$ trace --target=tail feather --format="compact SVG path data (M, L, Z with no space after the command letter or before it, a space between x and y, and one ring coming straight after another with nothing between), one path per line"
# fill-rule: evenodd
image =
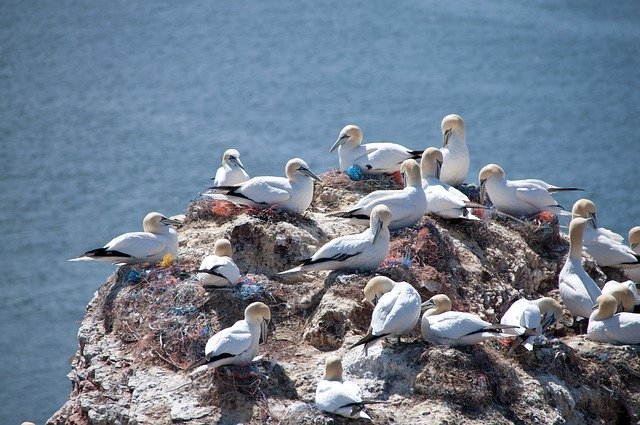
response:
M553 187L546 190L550 193L569 191L585 191L585 189L572 187Z
M352 349L360 345L364 345L365 351L367 350L368 346L372 344L382 338L389 335L390 334L374 335L372 334L373 330L370 326L369 328L366 335L348 349Z
M421 159L424 150L410 150L409 153L411 155L412 159Z
M285 275L299 272L303 271L303 265L302 265L277 273L279 275Z

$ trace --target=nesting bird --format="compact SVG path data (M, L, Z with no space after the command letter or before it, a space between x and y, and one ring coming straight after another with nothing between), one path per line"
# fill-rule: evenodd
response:
M401 335L412 331L420 317L421 307L420 295L413 286L406 282L396 282L384 276L378 276L371 279L364 288L365 299L363 301L371 303L374 307L370 325L366 335L350 348L364 344L365 356L369 347L383 338L396 336L399 342Z
M469 214L467 208L483 208L483 205L472 203L467 196L451 185L444 183L440 180L441 168L443 165L444 157L440 149L430 147L424 151L421 161L422 185L427 201L427 212L441 217L446 219L463 218L477 219L477 217Z
M204 258L199 268L196 272L198 278L205 287L219 287L231 285L236 283L240 276L239 269L232 258L233 252L231 242L226 239L220 239L215 242L214 249L214 255L209 255Z
M568 308L572 315L587 318L591 315L592 308L596 301L597 297L601 295L601 290L595 282L585 271L582 265L582 240L584 229L590 219L576 217L570 222L569 229L570 247L568 256L562 269L559 275L559 291L564 305Z
M419 159L423 151L411 150L401 145L388 142L372 143L362 144L363 136L362 130L357 125L347 125L341 131L337 140L329 150L331 154L337 147L338 151L340 170L345 171L350 167L355 165L365 172L370 174L393 173L399 170L401 163L407 159Z
M583 245L586 250L595 260L599 266L622 267L640 267L640 257L630 248L622 244L623 237L607 229L597 227L596 214L596 206L592 201L583 198L575 202L572 211L574 217L590 218L591 220L586 226L583 237Z
M504 332L506 329L518 327L511 325L495 325L485 321L475 314L464 312L451 311L452 306L450 298L443 294L437 294L421 305L425 310L421 322L421 329L424 340L432 343L452 345L472 345L489 339L514 338L514 336Z
M604 294L597 298L592 314L590 316L587 331L587 338L594 341L607 343L622 344L640 344L640 314L630 313L624 312L620 313L616 313L618 305L616 300L612 295Z
M443 137L443 145L441 149L444 159L440 179L444 183L456 187L461 185L466 179L468 172L470 163L469 152L466 143L466 139L464 122L462 118L455 114L451 114L444 117L441 123L441 129Z
M208 369L230 364L247 365L258 354L260 341L266 342L269 322L271 318L270 308L262 302L255 302L246 307L244 314L245 318L236 322L230 327L222 330L211 337L205 347L205 358L190 367L190 369L199 366L191 374L195 374Z
M481 203L484 204L484 197L488 194L495 208L501 212L518 216L538 213L544 210L549 210L557 212L563 209L551 195L557 192L583 190L578 188L570 187L559 187L551 185L541 180L534 179L514 180L507 180L503 169L495 164L489 164L481 169L479 174Z
M325 362L325 374L322 380L318 382L315 395L315 402L317 407L322 411L354 419L362 418L367 419L371 419L364 411L365 406L360 394L360 388L353 382L343 380L341 359L336 356L328 356Z
M237 185L249 180L249 176L246 171L240 159L240 153L235 149L229 149L224 152L222 160L222 165L217 170L215 175L213 185L214 187L223 186L230 186Z
M359 234L342 236L330 241L318 249L314 255L310 258L303 260L301 265L277 274L286 274L305 271L320 270L357 269L376 270L384 260L388 254L390 238L389 225L392 219L390 209L383 205L375 206L371 213L369 228Z
M86 261L91 260L116 264L153 263L160 262L167 254L176 258L178 251L178 239L176 231L172 226L178 226L182 224L180 221L168 218L157 212L151 212L144 217L143 224L143 232L131 232L123 234L109 241L104 247L91 250L86 252L80 256L68 261Z
M555 322L563 320L563 313L561 305L555 300L549 297L545 297L535 300L519 299L513 303L501 318L500 323L504 325L514 325L518 328L508 329L503 330L505 333L517 336L516 340L524 346L528 350L532 350L537 337L541 335L543 331L552 326Z
M314 185L312 180L321 181L319 177L310 170L306 162L298 157L288 161L285 167L286 178L267 176L254 177L239 185L233 186L219 186L210 188L214 194L223 195L231 202L238 204L261 208L275 207L297 213L304 213L311 203L313 196Z
M327 214L331 216L347 219L354 224L368 224L373 210L377 205L386 205L392 213L392 220L389 226L389 230L396 230L411 226L419 221L427 211L427 202L425 193L422 188L420 168L417 162L411 158L403 162L400 169L405 181L405 188L401 190L378 190L367 195L346 211Z

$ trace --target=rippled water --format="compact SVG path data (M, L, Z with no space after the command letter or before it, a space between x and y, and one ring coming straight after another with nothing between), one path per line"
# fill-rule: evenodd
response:
M540 177L557 184L585 186L600 209L600 223L624 235L640 221L637 186L640 99L639 80L640 3L633 1L449 2L421 1L380 2L327 0L303 4L293 1L168 3L4 1L0 3L0 188L4 201L0 210L1 231L0 366L0 423L43 422L65 401L70 390L68 359L76 349L76 332L88 300L114 268L106 265L65 262L84 250L99 246L115 235L140 228L142 216L153 209L169 214L183 212L189 200L205 187L226 147L237 146L250 173L282 175L284 163L292 156L301 156L318 172L337 166L337 158L326 153L344 124L355 123L363 128L366 140L389 139L417 148L440 144L440 119L453 111L465 117L472 160L471 182L485 163L500 163L511 178ZM562 194L559 201L569 208L576 195Z

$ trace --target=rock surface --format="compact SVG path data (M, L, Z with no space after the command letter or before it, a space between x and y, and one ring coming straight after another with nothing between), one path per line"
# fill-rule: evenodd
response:
M78 333L79 347L71 362L71 397L47 423L55 424L235 424L240 423L343 424L351 421L319 412L313 405L315 385L323 372L324 358L330 353L342 355L345 375L360 384L365 397L388 401L368 407L373 423L419 424L636 423L640 421L640 347L615 346L590 342L573 330L556 325L548 341L531 352L518 349L512 354L499 342L456 348L428 345L421 340L418 327L399 344L385 343L372 347L366 358L360 349L347 349L367 331L372 308L362 302L364 285L374 274L351 272L317 272L284 278L275 275L311 254L322 244L339 235L358 232L362 229L327 219L323 213L343 208L372 189L393 187L398 183L381 179L351 182L335 171L322 176L324 183L318 185L310 212L303 216L281 212L241 209L224 202L196 201L190 205L180 236L181 246L178 261L157 266L123 266L96 291ZM447 221L426 216L418 225L392 234L390 255L377 273L413 284L425 300L437 292L450 295L455 309L476 312L488 321L496 321L514 300L520 297L557 296L557 276L569 246L554 223L540 225L501 220ZM255 300L269 304L274 318L269 340L261 348L262 358L247 367L224 367L190 379L185 368L202 357L207 338L243 317L244 307ZM220 237L230 238L243 278L234 288L205 291L191 273ZM587 257L584 267L602 285L607 276Z

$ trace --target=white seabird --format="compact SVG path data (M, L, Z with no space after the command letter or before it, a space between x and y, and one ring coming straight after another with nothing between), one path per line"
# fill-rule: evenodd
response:
M561 305L555 300L549 297L545 297L535 300L519 299L513 303L501 318L500 323L504 325L514 325L518 328L506 329L503 332L518 336L518 344L515 344L512 349L517 347L521 342L527 350L532 350L535 341L543 332L557 321L563 321L563 313Z
M249 176L246 171L240 159L240 153L235 149L229 149L224 152L222 160L222 165L217 170L215 175L213 185L214 187L221 186L230 186L237 185L249 180Z
M475 314L465 312L451 311L451 300L445 294L437 294L421 305L426 310L422 317L421 326L422 336L426 341L438 344L457 345L472 345L489 339L514 338L514 336L503 332L503 330L515 327L510 325L495 325L485 321Z
M315 403L319 410L349 418L358 419L358 418L371 419L364 411L365 406L360 394L360 388L354 382L348 381L344 381L342 377L342 366L341 359L336 356L328 356L325 362L325 374L322 380L318 382L315 395Z
M223 195L230 201L234 203L260 208L268 208L272 206L297 213L304 213L312 201L314 187L313 180L322 181L319 177L312 172L305 161L299 158L295 158L288 161L285 167L286 178L268 176L254 177L239 185L233 186L220 186L210 188L214 194Z
M481 204L484 204L485 195L488 194L495 208L501 212L518 216L538 213L544 210L559 212L562 208L553 197L551 193L566 191L584 190L578 188L553 186L541 180L534 179L514 180L507 180L503 169L495 164L490 164L482 168L479 174L480 186Z
M401 190L385 190L375 191L365 196L347 211L327 214L331 216L347 219L353 224L368 225L372 210L379 205L386 205L391 212L392 220L389 226L389 230L396 230L411 226L419 221L427 211L427 202L425 193L421 185L420 167L414 159L408 159L403 162L400 169L406 183L405 188Z
M371 279L364 288L365 302L369 302L375 306L372 315L370 326L365 336L354 344L351 348L364 344L364 351L366 356L368 348L382 338L396 336L399 342L401 335L412 331L420 317L421 307L421 298L416 289L407 282L396 282L384 276L378 276Z
M215 242L214 249L214 255L209 255L204 258L197 272L197 277L205 287L209 286L216 287L226 286L235 284L238 280L240 276L239 269L232 258L233 252L231 242L226 239L220 239Z
M419 159L423 151L411 150L399 144L387 142L361 144L363 139L363 134L361 129L355 125L347 125L341 131L337 140L328 152L332 153L338 147L339 162L341 171L345 171L351 166L356 165L366 173L374 174L387 173L393 173L399 170L403 161L407 159Z
M477 217L469 214L467 208L484 208L482 205L471 202L467 196L454 187L442 182L439 178L444 158L440 149L430 147L424 151L421 161L422 181L422 186L426 196L427 202L427 212L448 219L460 218L477 219Z
M319 270L357 269L376 270L384 260L388 254L390 238L389 225L392 219L391 211L384 205L377 205L371 213L370 226L366 230L358 234L339 237L330 241L318 249L311 258L303 260L300 266L278 273L279 275L304 271Z
M262 302L254 302L245 309L245 319L237 321L230 327L224 329L210 337L205 347L205 358L190 366L189 370L199 365L191 374L195 374L208 369L230 364L245 365L249 364L258 353L261 338L263 343L267 341L268 326L271 316L270 308Z
M628 234L629 244L630 247L636 255L640 255L640 226L636 226L629 230ZM637 283L640 283L640 268L634 268L625 270L626 275L632 280Z
M572 213L574 217L591 218L591 222L587 224L583 237L583 245L586 250L595 260L600 267L606 266L615 267L640 267L640 257L630 248L623 244L623 237L607 229L597 227L596 214L596 206L592 201L583 198L575 202L572 209Z
M171 219L157 212L151 212L144 217L143 224L143 232L131 232L123 234L109 241L104 247L91 250L86 252L80 256L68 261L86 261L91 260L116 264L153 263L161 261L166 255L177 256L178 250L178 239L176 231L172 226L178 226L182 224L180 221Z
M607 343L622 344L640 344L640 314L630 313L624 312L616 314L617 302L615 298L608 294L604 294L597 298L594 310L590 316L587 331L587 338L594 341Z
M602 289L602 294L608 294L614 296L614 297L624 312L637 312L636 310L640 309L640 297L635 282L628 280L623 282L619 282L612 280L606 282Z
M441 149L444 159L441 172L440 180L445 183L454 186L460 186L466 179L468 172L470 163L469 152L466 141L464 122L462 118L455 114L451 114L444 117L441 124L441 129L443 137L443 146Z
M582 265L582 238L585 226L591 220L577 217L570 222L569 229L570 246L568 255L564 265L559 275L559 291L563 302L572 315L587 318L590 316L592 309L597 297L601 295L601 290L595 282L585 271Z

